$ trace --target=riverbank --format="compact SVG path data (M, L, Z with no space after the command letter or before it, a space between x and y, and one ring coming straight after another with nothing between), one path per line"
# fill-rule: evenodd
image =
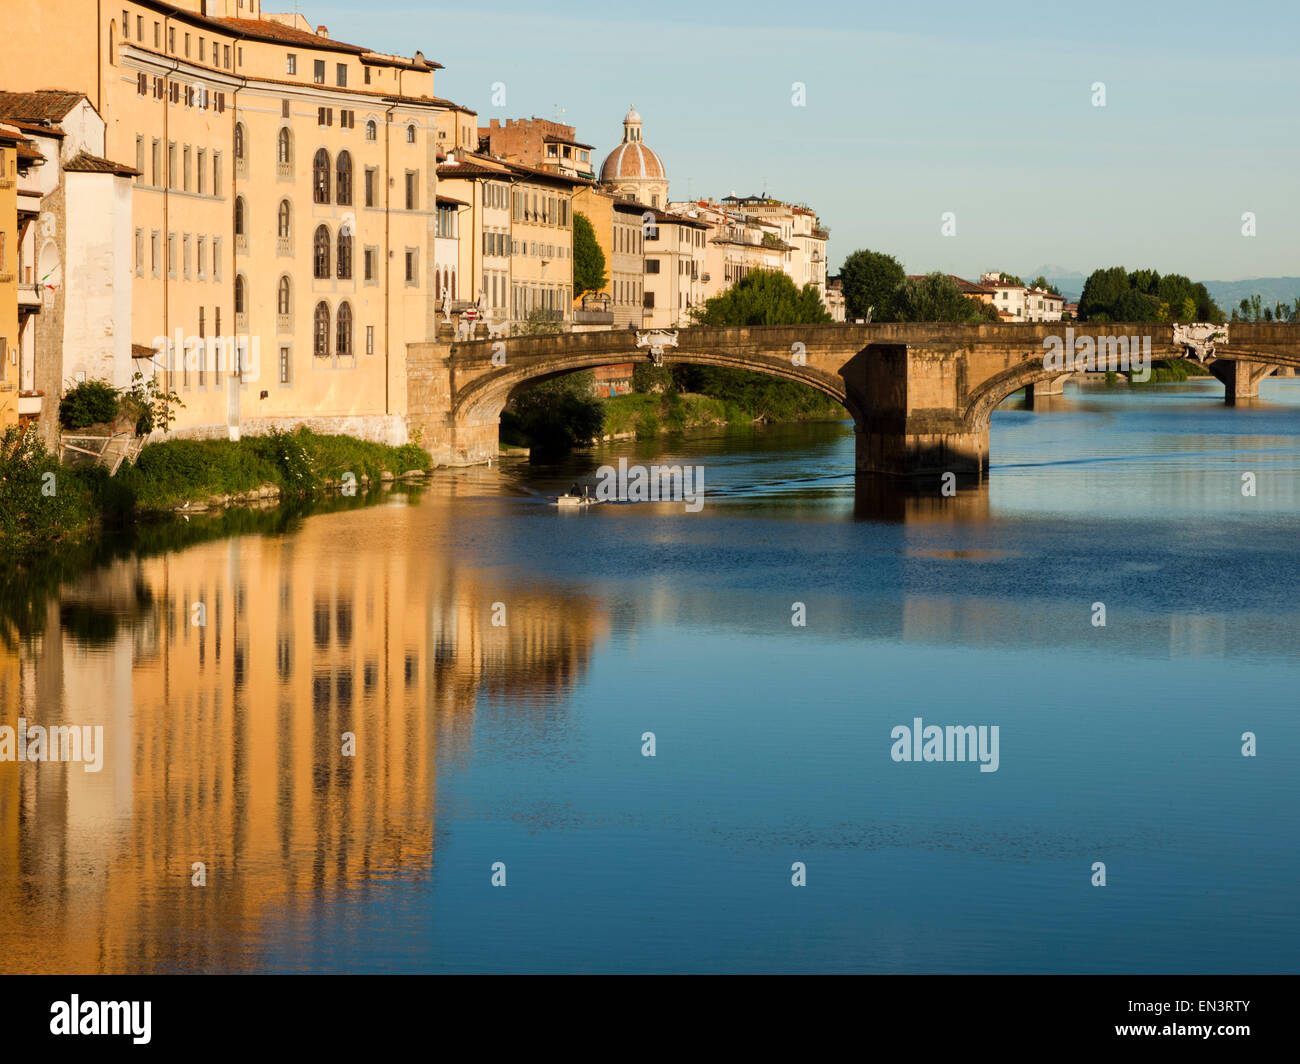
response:
M786 412L781 416L751 410L734 401L695 393L671 391L659 393L634 393L603 400L605 438L653 438L661 434L757 423L792 423L811 420L841 420L845 416L842 408L830 401L809 404L806 409Z
M95 464L64 464L47 452L35 435L7 432L0 443L0 548L9 564L19 563L54 548L94 538L105 530L117 530L173 512L200 513L240 505L263 505L329 493L355 495L374 484L426 475L432 466L428 453L412 443L395 448L347 436L324 436L304 429L294 432L232 440L172 440L146 445L134 466L123 465L115 477Z

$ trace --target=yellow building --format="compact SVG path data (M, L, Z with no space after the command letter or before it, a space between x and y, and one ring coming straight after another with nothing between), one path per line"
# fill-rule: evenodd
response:
M41 309L32 281L30 264L24 260L23 246L35 217L30 190L20 185L43 160L20 127L0 121L0 429L33 420L40 412L39 396L34 393L30 381L25 381L23 353L30 340L33 316Z
M105 154L141 170L132 192L131 341L158 350L157 368L186 403L174 428L194 435L223 435L300 423L390 441L404 439L405 344L431 338L435 327L434 250L438 119L452 104L433 95L435 62L387 55L333 39L298 15L268 14L257 0L132 0L113 6L93 0L19 0L24 31L0 40L0 89L27 90L52 85L84 93L107 124Z
M453 152L438 168L439 194L458 203L459 244L456 271L461 280L459 297L463 305L479 304L488 323L518 330L536 322L572 323L573 282L572 235L573 195L591 182L467 152Z

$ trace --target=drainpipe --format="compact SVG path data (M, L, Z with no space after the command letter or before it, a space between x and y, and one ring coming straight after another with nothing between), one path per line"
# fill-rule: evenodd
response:
M170 319L169 315L170 299L169 275L172 265L169 226L170 173L168 164L170 85L173 76L179 68L179 61L173 61L172 67L164 73L162 102L163 112L163 136L160 148L160 156L163 197L163 228L161 236L165 264L162 273L164 302L163 311L163 335L166 339L166 350L171 351ZM166 381L168 390L172 390L173 358L168 360ZM166 39L168 19L164 18L164 39ZM183 364L184 354L182 350L181 357Z
M391 167L391 148L390 144L391 124L391 116L397 105L392 103L387 109L385 116L385 166L383 176L384 200L384 289L385 293L384 316L385 414L390 415L390 312L392 296L391 288L390 207ZM398 74L400 91L400 68Z

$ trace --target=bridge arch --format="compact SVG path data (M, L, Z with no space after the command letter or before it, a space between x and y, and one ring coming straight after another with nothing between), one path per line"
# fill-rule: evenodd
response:
M607 353L575 353L543 359L527 358L477 377L456 393L451 410L453 421L475 421L498 417L512 395L535 383L588 369L645 361L648 356L643 352L631 353L624 351ZM759 373L808 386L837 402L856 420L860 414L852 397L847 393L843 379L809 365L797 366L791 361L769 356L758 356L703 349L680 350L670 348L664 351L663 365L694 364Z

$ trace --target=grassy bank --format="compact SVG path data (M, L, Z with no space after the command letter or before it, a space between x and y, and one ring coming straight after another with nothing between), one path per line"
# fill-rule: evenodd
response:
M703 428L752 423L757 420L791 421L804 420L839 419L847 416L839 405L829 400L824 403L812 402L800 409L784 410L778 416L765 412L758 413L734 400L686 392L671 391L657 394L634 393L604 400L604 432L613 435L635 433L638 438L651 438L663 432L680 432Z
M64 465L47 452L34 433L23 434L12 428L0 440L0 548L8 562L20 561L56 546L87 539L104 528L119 528L183 504L220 505L259 495L298 499L353 479L362 491L367 483L430 467L429 456L417 446L390 447L345 436L320 435L304 429L238 440L173 440L145 446L134 468L125 464L113 478L102 467Z

